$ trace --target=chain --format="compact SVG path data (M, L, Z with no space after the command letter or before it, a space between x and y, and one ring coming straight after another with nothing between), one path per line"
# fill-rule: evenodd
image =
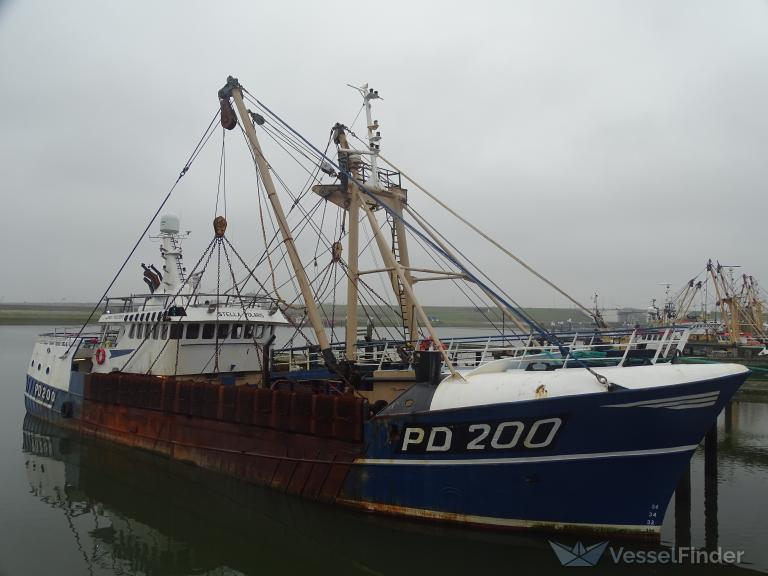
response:
M219 343L219 329L220 325L219 314L219 309L221 290L220 291L221 271L221 258L222 240L218 236L215 241L217 245L217 286L216 295L217 299L216 306L216 317L215 328L216 332L215 341L215 347L214 372L218 373L219 371L220 348Z
M117 370L122 373L128 366L139 350L147 340L147 334L145 336L137 347L133 352L121 369ZM193 269L192 274L196 271L205 257L211 249L214 241L212 240ZM156 357L151 364L147 372L149 374L170 340L170 338L165 343ZM178 290L173 296L171 300L174 302L186 285L189 279L189 275L184 281ZM157 325L165 319L164 314L159 316L153 325L151 330L154 330ZM203 271L207 267L210 257L210 256L203 267Z
M223 245L224 253L231 276L238 300L240 303L243 313L244 318L243 331L248 323L247 307L245 301L243 300L241 292L237 284L234 272L228 251L226 245ZM263 350L260 350L256 336L256 330L252 331L253 346L263 354ZM263 369L264 361L262 356L260 364Z
M275 302L287 320L304 338L307 344L311 346L312 342L307 337L301 330L301 323L297 323L287 312L287 302L277 296ZM246 264L244 260L231 243L225 239L228 245L243 266L248 270L249 276L253 278L262 290L267 294L269 293L266 288L258 279L255 275L254 271Z

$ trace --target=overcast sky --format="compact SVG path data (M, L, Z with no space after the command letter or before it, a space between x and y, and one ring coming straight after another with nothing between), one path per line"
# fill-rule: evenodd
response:
M677 287L701 271L709 257L740 266L768 286L764 224L768 219L768 3L762 0L625 2L618 1L436 2L48 2L0 0L0 194L4 217L0 232L0 297L5 301L92 301L99 296L171 184L216 108L216 93L230 73L321 147L334 121L351 122L359 108L359 96L345 85L369 82L385 97L376 107L386 155L460 212L585 302L597 291L605 305L642 306L663 293L662 282ZM535 306L566 305L449 217L442 215L411 186L410 199L523 303ZM185 248L193 261L211 237L220 140L215 139L200 167L194 166L169 204L193 233ZM256 255L258 237L252 171L233 149L229 209L232 236L243 253ZM119 288L140 291L139 260L157 262L156 245L146 241ZM459 303L423 288L427 303ZM242 148L241 139L230 138L226 149Z

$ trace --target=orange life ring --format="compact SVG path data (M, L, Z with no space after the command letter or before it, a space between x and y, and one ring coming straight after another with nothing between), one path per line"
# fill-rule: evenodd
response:
M97 349L95 353L95 357L97 364L101 365L105 363L106 357L106 350L102 347L101 347Z

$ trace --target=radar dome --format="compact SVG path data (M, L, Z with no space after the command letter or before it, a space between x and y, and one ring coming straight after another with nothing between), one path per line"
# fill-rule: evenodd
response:
M170 234L178 234L180 227L180 221L178 216L172 213L168 213L161 216L160 223L160 232Z

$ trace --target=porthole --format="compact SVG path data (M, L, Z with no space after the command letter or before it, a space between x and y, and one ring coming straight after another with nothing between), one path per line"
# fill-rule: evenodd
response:
M31 363L31 367L34 367L34 360L32 360Z
M46 374L49 374L50 372L50 367L47 367L46 370Z
M39 363L38 363L37 368L38 372L41 368L41 364Z

